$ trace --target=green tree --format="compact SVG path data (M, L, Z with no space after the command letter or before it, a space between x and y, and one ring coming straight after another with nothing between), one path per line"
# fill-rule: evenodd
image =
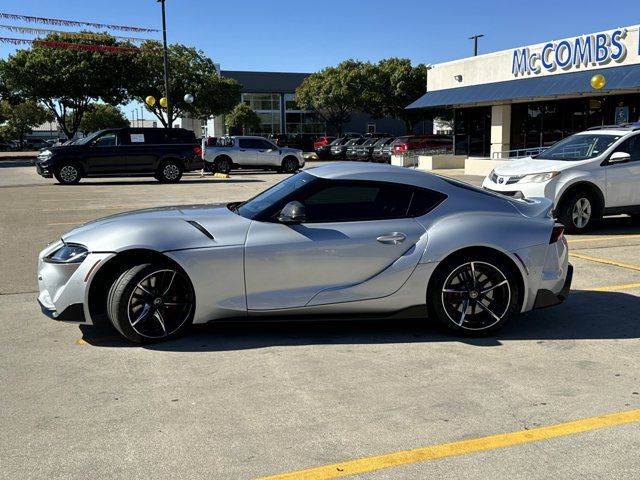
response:
M139 74L136 70L136 52L111 52L80 50L68 48L52 48L36 42L30 49L19 50L5 61L0 62L0 75L4 80L8 89L15 94L41 103L52 113L67 137L72 138L78 130L84 114L91 103L100 100L106 103L117 105L124 103L129 99L128 90L132 79L136 78ZM121 42L107 34L99 38L72 36L61 34L50 34L43 40L109 46L134 47L130 44Z
M79 130L86 134L107 128L121 128L128 127L130 124L119 107L106 104L91 104L84 115L80 124Z
M243 134L248 130L254 130L258 128L261 122L260 118L255 111L251 109L248 105L242 103L236 105L230 113L225 118L226 126L240 128L241 127Z
M362 91L359 108L377 118L385 116L402 120L408 133L412 132L415 123L425 118L424 112L415 110L407 110L406 107L426 92L427 74L427 68L422 63L414 67L409 59L395 58L385 59L374 65L368 64L365 69L365 76L368 81L366 87Z
M147 105L147 109L155 115L165 127L171 127L176 119L186 114L194 118L199 118L225 114L232 110L240 99L241 85L229 78L219 77L213 61L201 51L183 45L175 44L168 47L170 89L169 96L169 109L162 108L158 101L151 107ZM153 96L158 100L165 96L163 61L162 55L150 53L161 49L161 43L154 41L147 41L142 44L143 53L136 58L138 77L129 91L133 98L144 104L146 97ZM183 101L186 94L193 94L195 100L191 105Z
M296 91L296 101L303 109L314 110L320 119L337 130L341 136L343 130L343 125L350 119L350 113L362 105L363 101L363 91L369 88L370 81L366 77L367 64L353 60L347 60L334 67L328 67L306 78Z
M26 135L32 133L34 127L38 126L48 121L52 121L53 117L50 112L41 105L31 99L17 104L13 104L5 100L0 104L0 116L3 117L7 124L3 126L3 136L8 139L17 139L22 143Z

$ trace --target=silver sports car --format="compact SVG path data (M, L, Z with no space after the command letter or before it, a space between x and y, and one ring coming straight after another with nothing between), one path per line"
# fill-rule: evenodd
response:
M569 292L572 274L562 227L553 223L551 202L544 199L521 200L500 196L451 179L399 167L375 164L339 163L301 171L244 203L166 207L124 213L93 221L63 235L61 239L47 246L38 257L39 302L44 313L57 320L91 324L106 317L127 340L143 343L168 339L184 331L190 324L242 318L333 318L415 316L430 316L447 328L462 335L492 332L518 313L562 302Z

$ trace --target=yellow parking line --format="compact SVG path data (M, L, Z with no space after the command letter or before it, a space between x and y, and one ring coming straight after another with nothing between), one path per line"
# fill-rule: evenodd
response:
M640 234L631 234L629 235L623 235L615 236L615 235L603 237L585 238L573 239L569 239L567 243L571 244L593 242L612 240L635 239L640 239Z
M438 445L424 447L364 458L277 475L265 477L257 480L324 480L364 473L407 464L432 460L490 450L565 436L607 427L632 423L640 421L640 409L633 410L542 427Z
M569 254L572 257L604 264L609 265L620 267L637 271L640 271L640 266L604 259L573 252Z
M640 288L640 283L634 283L630 284L616 285L589 288L585 290L592 291L597 291L604 292L624 290Z

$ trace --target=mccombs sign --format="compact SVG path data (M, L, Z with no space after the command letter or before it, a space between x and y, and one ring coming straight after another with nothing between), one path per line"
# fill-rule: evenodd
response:
M623 62L627 55L627 48L625 44L625 39L627 35L627 29L619 29L609 33L601 33L583 36L568 40L547 43L539 51L531 52L529 47L513 50L512 75L517 76L539 74L544 71L553 72L559 69L564 70L592 66L603 66L613 62L618 63Z

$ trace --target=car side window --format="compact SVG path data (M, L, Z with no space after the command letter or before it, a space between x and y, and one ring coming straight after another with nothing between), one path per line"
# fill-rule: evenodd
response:
M306 211L307 223L358 221L377 220L407 217L413 194L413 188L389 184L362 182L336 182L335 186L330 184L312 193L301 201L305 206Z
M259 145L258 149L259 148L262 150L274 150L278 148L272 143L266 140L258 140L257 142Z
M113 132L111 133L106 133L102 135L95 140L94 140L92 144L97 147L110 147L118 145L118 137L117 133Z
M640 135L635 135L625 141L619 146L615 149L614 153L617 152L623 152L628 153L631 157L630 162L640 161Z

